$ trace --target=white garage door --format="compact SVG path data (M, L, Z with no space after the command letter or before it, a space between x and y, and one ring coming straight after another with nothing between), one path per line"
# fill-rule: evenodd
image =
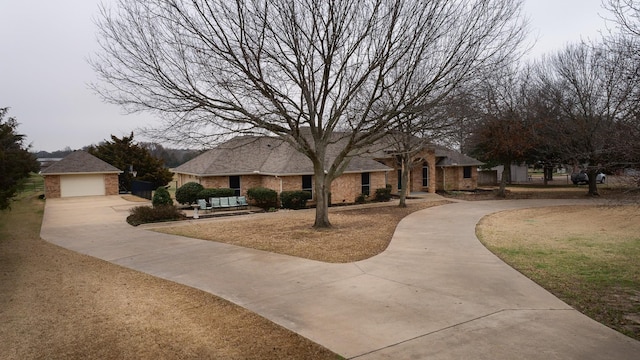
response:
M87 175L63 175L60 180L61 192L61 197L90 196L105 195L105 191L104 176L101 174L91 174Z

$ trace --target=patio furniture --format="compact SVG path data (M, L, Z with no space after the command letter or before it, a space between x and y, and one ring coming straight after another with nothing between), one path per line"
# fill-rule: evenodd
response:
M210 198L210 203L212 207L214 210L221 207L220 200L220 198L215 197L211 197L213 198Z
M213 208L211 205L207 204L207 202L203 199L198 199L197 202L200 210L205 211L212 210Z
M237 198L239 207L244 207L248 208L249 206L249 205L245 196L241 196Z

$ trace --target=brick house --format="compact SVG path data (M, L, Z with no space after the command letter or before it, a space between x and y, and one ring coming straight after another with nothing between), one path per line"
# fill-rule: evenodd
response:
M41 174L44 178L45 198L54 198L84 196L93 196L116 195L119 193L118 176L122 171L94 156L84 151L75 151L64 158L41 171Z
M234 188L237 194L245 195L249 188L260 186L272 189L279 193L285 190L309 190L315 200L315 188L313 166L309 159L289 144L275 137L261 136L244 136L234 138L173 169L176 175L178 188L188 182L198 182L206 188ZM457 152L438 146L430 145L423 148L416 156L417 162L422 164L414 167L410 177L409 191L414 192L435 192L439 190L454 190L475 189L477 185L477 166L483 163ZM331 204L354 202L357 196L363 193L373 194L377 188L384 188L387 184L391 185L393 194L398 192L399 167L395 158L377 144L377 150L353 157L341 176L334 180L331 187Z
M470 190L476 189L478 184L478 167L484 163L458 152L442 146L428 143L418 137L410 137L405 141L410 144L406 147L412 149L412 167L409 171L408 192L424 192L433 193L437 191ZM396 137L392 135L382 139L372 146L369 152L371 157L391 168L388 178L387 184L391 185L393 194L399 194L401 182L401 163L395 154L399 154L402 147Z
M265 136L241 136L230 140L173 169L176 175L178 188L188 182L198 182L206 188L233 188L238 195L245 195L249 188L260 186L272 189L279 193L285 190L309 190L312 194L312 202L315 198L315 186L313 166L309 159L289 144L278 138ZM391 169L381 163L366 157L357 156L352 158L342 175L335 179L331 186L331 204L354 202L357 196L363 193L374 193L376 188L385 188L387 173Z
M434 150L436 165L436 183L435 185L438 190L443 190L447 191L454 190L473 190L477 188L478 184L478 167L484 163L459 152L439 146L435 146Z

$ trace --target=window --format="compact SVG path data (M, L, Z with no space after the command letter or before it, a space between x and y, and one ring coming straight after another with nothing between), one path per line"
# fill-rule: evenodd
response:
M403 170L399 169L397 171L397 186L398 190L401 190L402 186L402 171Z
M361 194L369 195L370 193L370 173L362 173L361 176Z
M311 175L303 175L302 178L302 190L311 193L313 197L313 176Z
M240 190L241 192L240 183L240 176L229 176L229 188L233 189L235 194L235 196L240 196Z
M470 166L466 166L464 167L463 168L463 178L467 179L472 177L472 167Z
M428 165L424 165L422 169L422 186L424 187L428 187L429 185L429 169Z

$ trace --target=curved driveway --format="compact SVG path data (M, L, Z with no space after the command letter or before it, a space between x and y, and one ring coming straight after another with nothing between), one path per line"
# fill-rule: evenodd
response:
M132 228L124 221L132 204L117 196L47 200L41 233L42 238L63 247L133 269L203 290L234 302L316 342L347 358L374 359L639 359L640 343L589 319L505 264L482 246L475 236L475 225L484 216L493 212L517 208L586 203L591 200L535 200L460 202L419 211L401 221L388 249L378 256L351 264L330 264L212 242L156 233L144 228Z

